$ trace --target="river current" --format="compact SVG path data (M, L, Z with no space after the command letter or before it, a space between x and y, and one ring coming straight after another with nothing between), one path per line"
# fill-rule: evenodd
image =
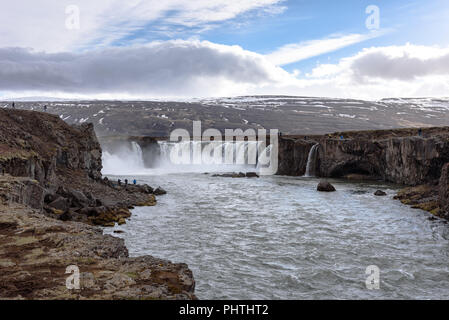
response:
M131 256L149 255L177 262L187 263L193 272L196 282L196 295L202 299L449 299L449 228L442 220L429 220L430 215L424 211L412 209L392 199L397 190L395 186L376 183L350 183L346 181L331 181L338 191L333 193L320 193L315 190L319 179L296 177L270 176L258 178L224 178L198 172L171 172L162 170L145 170L130 175L131 168L122 166L123 176L109 176L113 179L137 179L139 183L146 183L154 187L160 186L169 191L167 195L157 197L157 206L136 208L127 224L104 230L111 235L114 230L123 230L123 234L113 235L124 238ZM376 265L380 271L380 289L368 290L366 284L366 267ZM386 191L387 197L377 197L372 194L378 189Z

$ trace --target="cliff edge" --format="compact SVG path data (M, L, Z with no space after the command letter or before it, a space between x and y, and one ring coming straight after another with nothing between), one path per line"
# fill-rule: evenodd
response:
M101 149L91 124L71 127L54 115L32 111L0 109L0 299L195 299L194 291L195 285L192 273L185 264L176 264L149 256L130 259L123 240L103 234L102 230L95 225L112 226L116 223L125 223L131 214L129 210L135 206L155 205L157 201L152 187L145 185L127 185L114 183L102 177ZM74 270L73 266L79 271L79 288L68 288L65 283Z
M279 144L279 167L278 174L298 176L304 175L310 151L315 144L316 155L312 157L315 176L320 177L374 179L409 186L397 194L397 198L405 204L411 205L415 208L423 209L444 218L449 218L448 193L443 191L448 188L447 167L449 160L449 127L433 128L338 132L321 136L297 137L281 137Z

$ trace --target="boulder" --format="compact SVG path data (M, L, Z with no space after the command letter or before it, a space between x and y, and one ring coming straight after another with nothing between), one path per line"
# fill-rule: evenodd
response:
M448 219L449 217L449 163L446 163L443 167L438 187L439 191L438 199L440 210L439 214L444 218Z
M259 178L259 175L255 172L247 172L246 175L247 178Z
M67 199L63 197L60 196L55 200L48 204L48 206L58 210L64 211L64 212L69 209L69 203Z
M333 185L326 181L322 181L318 184L317 189L317 191L324 192L332 192L336 191L335 187Z
M167 192L163 189L160 187L159 187L155 190L154 190L153 194L156 195L165 195Z
M385 196L387 195L384 191L380 190L378 190L373 194L376 196Z
M59 216L59 220L65 221L69 221L72 220L72 215L70 211L68 210L66 211L62 214Z

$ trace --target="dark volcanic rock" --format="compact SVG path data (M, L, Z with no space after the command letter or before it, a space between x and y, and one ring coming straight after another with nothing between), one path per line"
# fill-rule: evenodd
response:
M439 182L439 204L440 210L439 215L447 219L449 218L449 163L448 163L443 166L443 167L441 175Z
M247 172L246 175L247 178L259 178L259 175L255 172Z
M156 200L149 186L115 186L112 182L101 180L101 150L91 124L71 127L57 117L43 113L0 109L0 246L1 250L0 273L0 299L192 299L195 285L192 273L185 264L176 264L148 256L129 259L127 250L122 239L104 235L102 230L89 225L113 226L117 223L124 224L131 214L128 208L134 205L156 205ZM72 264L80 268L81 286L79 290L68 290L65 285L67 277L66 268Z
M353 175L375 178L390 182L412 186L432 182L439 179L442 166L449 161L449 127L429 128L423 129L423 136L418 136L417 129L406 129L375 131L345 132L313 137L320 145L316 162L318 176L325 177L334 177L338 178ZM279 167L278 174L291 175L302 175L305 168L309 151L313 142L306 140L281 138L279 144ZM344 139L340 139L339 135L344 135Z
M7 207L0 203L0 248L2 249L0 265L0 299L61 300L73 299L112 300L195 299L194 291L195 283L192 273L185 264L176 264L149 256L130 258L123 239L105 235L100 228L77 222L65 222L47 217L28 208L15 204ZM66 268L71 265L76 265L79 269L81 277L80 290L68 290L65 285L67 277ZM60 219L64 221L65 212Z
M307 140L285 138L281 137L279 141L279 156L278 169L277 174L282 175L301 176L305 174L309 152L316 142Z
M318 185L317 187L317 191L324 192L332 192L336 191L335 187L331 184L330 183L325 181L321 181Z
M386 193L385 192L381 190L377 190L374 194L376 196L385 196L388 194Z
M165 195L167 192L163 189L160 187L157 188L157 189L153 191L154 195Z
M16 176L29 177L38 181L43 185L51 187L58 184L59 175L66 173L70 170L77 170L84 175L93 179L101 178L101 156L102 152L94 131L92 124L85 124L74 127L70 126L56 116L44 113L20 110L10 110L0 109L0 167L2 172Z
M65 198L60 196L55 200L47 205L50 207L61 211L65 211L69 209L69 204L68 199Z

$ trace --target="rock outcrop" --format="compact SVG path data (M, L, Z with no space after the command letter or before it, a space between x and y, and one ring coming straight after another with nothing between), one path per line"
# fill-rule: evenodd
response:
M72 127L55 116L43 113L19 110L0 110L0 299L194 299L195 283L191 272L185 264L176 264L149 256L130 259L123 240L104 235L101 229L92 225L112 226L125 223L132 213L128 210L134 206L150 206L156 204L155 191L150 186L115 183L101 176L101 147L90 124ZM67 266L76 266L80 272L81 288L73 290L66 287ZM158 194L165 192L160 188Z
M324 136L314 136L313 140L319 142L317 162L318 166L317 175L323 177L342 177L352 174L356 174L368 176L397 184L418 185L439 179L442 166L449 161L449 128L430 128L423 130L423 136L418 136L416 130L394 130L359 132L337 133ZM301 175L305 170L308 154L313 143L308 140L281 138L279 150L279 167L278 174L291 175Z
M328 182L326 181L320 181L317 187L317 191L324 192L335 192L336 190L334 186Z
M373 179L409 186L400 192L395 198L412 207L425 210L442 217L449 218L448 210L447 179L447 164L449 160L449 127L439 128L407 129L348 132L341 132L320 136L309 137L309 141L298 138L282 137L279 142L279 167L278 174L297 176L303 174L306 169L308 154L312 145L317 142L319 146L317 150L318 154L315 164L317 168L316 175L322 177L344 178L349 177L360 180Z
M446 163L443 168L439 182L439 199L438 197L440 211L439 215L447 219L449 219L449 163Z
M106 226L112 226L116 223L123 223L125 218L130 216L129 208L138 205L155 205L157 201L150 186L119 185L103 179L101 174L102 164L101 158L102 150L91 124L84 124L77 126L70 126L56 116L44 113L22 110L0 109L0 178L8 175L30 179L10 181L12 185L4 190L10 200L39 209L43 208L45 213L49 216L66 220L73 220ZM141 143L152 143L154 139L142 139ZM4 188L7 181L3 181Z
M176 264L149 256L130 258L123 239L103 235L101 229L77 222L63 222L43 216L39 212L23 206L13 204L7 207L0 205L0 299L119 299L127 300L164 299L195 299L194 291L195 283L192 273L185 264ZM66 273L70 265L75 266L79 272L79 289L66 288L67 279L74 273Z
M91 124L85 124L75 127L71 127L56 116L47 114L21 110L10 110L0 109L0 172L8 173L14 176L29 177L38 181L43 185L57 183L60 169L80 171L92 179L99 179L101 175L101 149Z
M316 142L308 140L295 139L287 138L280 138L279 145L279 153L278 169L277 174L282 175L301 176L305 174L309 152Z

